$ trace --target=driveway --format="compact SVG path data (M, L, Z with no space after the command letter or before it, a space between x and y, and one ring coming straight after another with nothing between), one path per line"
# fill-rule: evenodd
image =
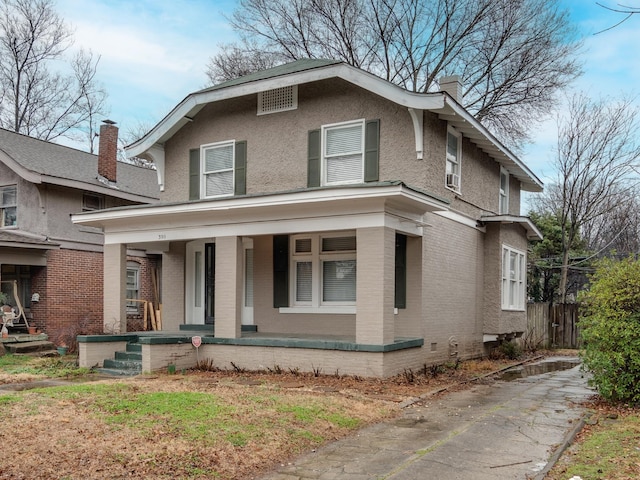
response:
M577 362L577 358L551 357L504 380L476 385L472 388L427 398L406 407L400 418L362 430L356 435L328 445L318 451L307 454L280 468L261 480L343 479L354 480L376 479L415 480L421 479L450 480L542 479L547 467L565 446L580 425L584 410L579 404L594 394Z

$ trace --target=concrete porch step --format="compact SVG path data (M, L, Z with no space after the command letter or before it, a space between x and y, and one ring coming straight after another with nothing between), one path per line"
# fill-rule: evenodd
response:
M50 351L55 352L56 348L52 342L45 340L36 340L34 341L24 341L12 343L4 343L4 347L9 353L16 354L27 354Z
M97 369L98 372L109 375L118 376L131 376L140 374L142 371L142 347L140 344L128 343L125 352L121 351L115 352L115 359L105 359L103 362L103 367Z

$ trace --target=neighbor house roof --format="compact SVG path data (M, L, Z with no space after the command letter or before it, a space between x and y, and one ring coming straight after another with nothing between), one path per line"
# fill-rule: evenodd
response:
M69 147L52 143L6 130L0 128L0 161L4 163L21 177L30 182L37 184L43 183L69 187L129 200L147 203L158 199L157 172L153 170L121 162L117 163L117 181L112 185L98 179L98 156Z
M159 166L161 178L164 165L164 143L192 119L206 105L215 102L257 93L277 88L335 78L339 78L385 98L408 109L413 121L416 132L416 150L421 152L422 138L421 131L422 127L420 111L427 110L435 113L455 127L485 152L506 168L516 178L521 181L523 190L532 191L542 191L543 183L529 168L487 129L446 92L428 93L419 93L411 92L367 72L335 60L304 59L241 77L195 92L187 96L163 119L144 136L126 148L127 156L147 156L154 159Z

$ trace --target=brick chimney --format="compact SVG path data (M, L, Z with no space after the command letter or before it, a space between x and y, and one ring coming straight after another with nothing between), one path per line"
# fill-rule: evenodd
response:
M105 119L100 127L99 140L98 165L98 174L111 182L116 182L117 178L117 151L118 129L113 121Z
M457 75L453 75L455 76L441 77L439 81L440 90L447 93L451 96L459 103L461 103L463 95L462 90L462 85L460 77Z

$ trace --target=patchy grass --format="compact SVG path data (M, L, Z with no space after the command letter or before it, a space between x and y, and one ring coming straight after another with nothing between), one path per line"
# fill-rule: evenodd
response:
M579 476L584 480L600 479L613 480L628 480L640 478L640 409L627 407L616 407L598 402L593 404L593 413L590 420L578 437L577 441L569 448L545 478L547 480L561 480L568 479L574 476Z
M8 354L0 357L0 384L7 383L17 383L24 382L41 378L70 378L88 375L92 370L85 368L81 368L77 366L77 361L75 356L42 357L33 357L25 355L18 355Z

